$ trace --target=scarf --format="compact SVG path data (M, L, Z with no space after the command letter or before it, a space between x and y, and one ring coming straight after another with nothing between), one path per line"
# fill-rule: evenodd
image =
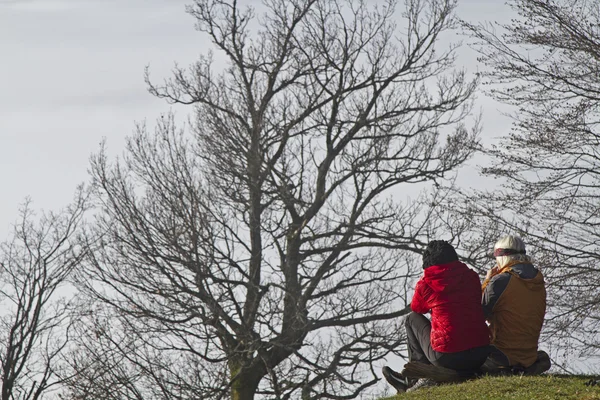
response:
M484 291L486 287L489 283L491 279L495 276L506 272L510 273L512 272L512 268L514 265L521 264L531 264L533 263L529 262L518 260L514 260L510 262L507 265L500 269L495 273L487 279L485 279L482 285L482 292Z

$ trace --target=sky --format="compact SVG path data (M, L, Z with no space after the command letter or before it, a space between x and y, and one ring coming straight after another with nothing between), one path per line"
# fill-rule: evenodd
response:
M136 121L153 121L162 113L169 111L170 106L148 94L143 78L144 67L148 64L154 77L167 77L176 60L184 65L192 63L206 46L194 29L192 18L184 12L185 1L176 0L0 0L0 180L2 187L0 202L0 238L5 237L18 214L19 207L29 195L36 209L57 210L70 202L77 184L88 180L89 156L98 150L100 142L106 137L108 149L115 154L123 150L125 137L132 133Z
M174 63L188 65L209 48L206 39L194 29L194 19L185 12L186 0L0 0L0 181L2 185L0 200L0 239L5 238L18 215L19 207L27 197L31 198L34 209L57 210L70 202L77 184L88 181L89 156L98 150L100 142L105 138L110 152L116 155L123 150L125 137L133 132L135 122L146 121L150 123L172 108L168 103L150 96L143 79L144 66L149 65L153 77L157 80L168 77ZM511 11L498 0L463 0L459 3L458 16L470 21L506 20ZM484 135L490 136L507 129L507 122L498 116L497 105L480 94L477 106L484 111ZM463 48L459 61L472 71L476 69L475 55ZM185 118L190 109L177 109L178 117Z

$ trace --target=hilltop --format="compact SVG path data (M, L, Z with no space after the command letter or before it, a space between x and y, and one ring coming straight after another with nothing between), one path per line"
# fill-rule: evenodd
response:
M587 386L586 382L596 378L589 376L544 375L533 377L520 376L502 377L486 377L458 384L450 384L385 398L379 400L397 400L401 399L411 400L415 399L430 400L442 399L447 400L471 399L475 400L516 399L579 399L583 400L600 399L600 386Z

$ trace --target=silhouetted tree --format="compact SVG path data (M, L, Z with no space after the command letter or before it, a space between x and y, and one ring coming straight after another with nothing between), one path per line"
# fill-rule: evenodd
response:
M575 345L585 356L596 352L600 345L600 315L598 305L600 301L600 129L600 2L585 0L518 0L509 2L519 16L507 25L466 25L477 42L482 62L487 66L482 75L491 95L500 101L516 107L513 129L487 152L494 160L483 169L484 176L498 180L499 188L491 193L476 193L462 211L463 215L472 215L474 224L495 225L499 231L519 232L524 236L538 263L544 270L549 290L549 311L544 332L546 337L562 345Z
M13 234L9 240L0 244L0 303L3 311L0 320L0 356L2 391L1 400L33 400L45 398L54 391L59 389L68 376L62 359L71 343L71 329L73 321L71 311L75 290L69 283L70 276L86 254L87 248L79 240L83 216L87 206L87 195L82 189L78 189L74 202L58 213L45 213L36 218L27 201L23 207L20 219L15 225Z
M472 153L478 139L477 120L469 130L463 123L469 115L476 83L453 69L454 47L438 48L437 39L454 25L454 0L407 1L401 25L392 0L373 5L351 0L265 0L265 13L258 18L252 8L241 9L235 1L198 0L187 10L227 64L214 64L211 54L203 57L188 70L176 69L174 77L160 86L148 81L151 93L172 102L193 105L195 112L190 131L177 129L171 115L160 119L154 133L141 126L129 140L123 159L111 163L103 150L93 158L91 171L99 205L96 228L103 240L81 280L87 292L107 308L106 320L88 319L90 327L97 327L104 344L96 346L93 337L82 347L80 365L95 366L109 382L124 374L123 398L166 399L216 398L251 399L256 395L280 399L353 398L380 379L374 365L404 342L399 317L408 312L410 280L421 269L414 259L431 233L428 217L442 193L431 191L418 200L418 191L449 178ZM85 397L95 379L85 375L75 394ZM131 369L121 371L101 366L116 365ZM107 358L97 364L94 354Z

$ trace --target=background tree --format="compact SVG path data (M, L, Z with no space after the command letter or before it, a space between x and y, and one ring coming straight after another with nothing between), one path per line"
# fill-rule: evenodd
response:
M66 378L63 357L71 343L70 338L72 322L71 307L75 291L69 284L69 277L85 255L87 249L78 241L84 213L87 207L86 194L80 188L72 205L57 213L45 213L36 219L28 201L21 210L21 218L15 226L12 238L0 245L0 302L2 311L0 319L0 356L2 391L1 400L32 400L46 398L52 392L58 390Z
M493 97L516 108L513 129L487 152L494 160L482 171L487 178L498 178L502 185L490 194L477 193L460 213L473 215L472 222L476 225L484 221L502 231L521 232L544 271L549 290L549 311L544 333L562 346L575 344L582 356L596 354L599 347L600 261L600 97L600 2L585 0L520 0L508 2L520 16L510 24L496 27L488 25L466 25L477 42L482 62L488 66L482 75Z
M410 279L422 270L413 260L431 233L428 217L441 193L432 192L413 202L408 195L448 179L469 158L477 142L478 124L469 129L463 123L470 113L476 82L453 69L454 47L438 48L438 37L454 26L454 0L407 1L400 26L394 0L371 5L354 0L265 0L263 14L257 17L253 8L240 8L236 1L198 0L187 10L195 19L198 30L207 35L227 66L213 63L212 53L203 57L188 70L176 68L174 77L160 86L148 81L151 93L172 102L193 105L195 112L190 131L177 129L171 115L161 118L154 133L141 126L129 141L123 158L111 163L104 150L93 158L91 169L99 208L96 227L103 240L81 280L82 287L106 310L105 318L82 318L98 336L82 343L79 361L72 363L121 384L123 398L215 398L252 399L256 394L279 399L352 398L377 382L376 362L398 348L404 339L398 318L408 312ZM83 375L73 394L84 398L98 379Z

